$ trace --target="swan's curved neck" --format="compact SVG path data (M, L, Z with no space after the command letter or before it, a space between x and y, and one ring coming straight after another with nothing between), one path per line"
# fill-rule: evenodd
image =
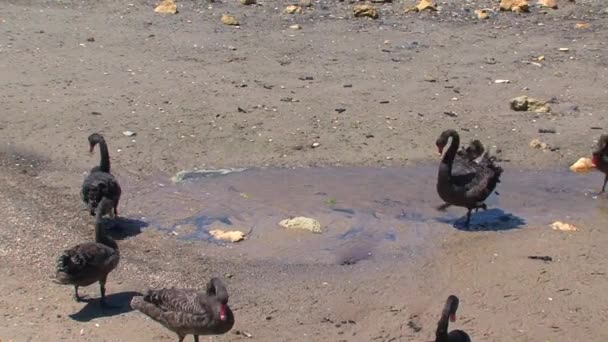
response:
M100 243L114 249L118 249L116 242L108 235L107 235L104 227L102 223L102 217L105 211L106 212L109 205L110 200L104 197L97 207L97 211L95 221L95 242Z
M454 131L450 132L451 141L449 147L443 157L440 165L440 169L439 176L440 180L445 180L447 181L451 179L452 170L452 166L460 144L460 139L458 133Z
M99 167L102 172L106 172L109 173L110 171L110 161L108 148L106 143L104 139L99 142L100 150L100 165Z
M449 320L450 308L449 303L446 303L446 305L443 310L442 315L438 323L437 329L436 332L436 338L435 342L440 342L447 341Z

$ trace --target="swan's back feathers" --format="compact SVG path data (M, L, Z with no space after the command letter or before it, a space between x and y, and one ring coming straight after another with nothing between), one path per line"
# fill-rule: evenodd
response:
M179 335L193 334L198 335L220 334L230 330L234 322L233 318L228 324L219 321L215 318L211 308L205 301L205 294L195 290L183 289L163 289L159 290L150 290L142 297L134 297L131 303L133 308L143 313Z
M121 188L115 177L110 173L98 171L90 173L84 180L81 191L81 198L87 205L92 216L94 214L95 210L103 197L105 197L115 202L119 201L121 194Z
M209 309L204 305L204 301L200 300L198 291L189 289L173 289L149 290L144 297L144 301L155 305L164 311L170 311L190 313L198 313L202 311L206 311Z
M56 266L57 280L62 283L71 283L79 278L91 276L92 273L103 272L109 273L116 265L119 257L119 251L102 244L90 242L77 245L70 249L64 251L57 259Z

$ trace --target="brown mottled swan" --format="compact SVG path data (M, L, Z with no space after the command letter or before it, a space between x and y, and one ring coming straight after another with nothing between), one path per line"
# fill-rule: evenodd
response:
M177 334L179 342L183 341L186 335L190 334L194 335L194 341L198 342L199 335L216 335L223 334L231 330L234 324L234 316L228 305L228 293L223 283L217 278L212 278L208 284L205 292L189 289L172 289L149 290L146 295L132 298L131 307L138 310Z
M118 266L120 255L117 243L110 237L106 233L102 223L102 216L107 212L112 211L112 201L104 197L99 204L96 217L95 228L95 242L90 242L79 244L65 251L58 257L56 265L56 273L55 282L61 284L74 286L74 299L79 302L81 299L78 293L79 286L88 286L99 281L101 297L100 304L103 306L108 306L105 300L105 286L108 274Z

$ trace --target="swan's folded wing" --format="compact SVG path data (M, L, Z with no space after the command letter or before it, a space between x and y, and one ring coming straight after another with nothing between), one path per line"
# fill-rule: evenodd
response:
M59 258L57 268L62 271L68 273L76 273L88 268L92 268L103 267L112 258L117 255L117 251L105 245L97 243L86 243L75 246L71 249L65 251Z
M202 305L199 299L199 292L195 290L185 289L162 289L158 290L149 290L144 299L144 300L155 305L164 311L168 311L175 312L195 314L206 312L206 308Z
M469 197L479 197L481 202L486 199L494 190L496 186L497 178L492 170L487 169L478 174L471 182L467 184L467 188L466 195Z

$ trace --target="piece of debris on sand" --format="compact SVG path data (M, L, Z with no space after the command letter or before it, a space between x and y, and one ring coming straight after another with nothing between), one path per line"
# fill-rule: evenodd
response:
M373 19L377 19L379 16L376 7L369 5L363 4L365 5L355 5L353 9L353 13L355 17L368 17Z
M529 144L530 147L537 149L545 150L549 150L550 148L549 144L546 143L537 138L536 138L532 140L531 140Z
M238 242L243 240L246 238L246 234L240 231L225 231L218 229L214 230L209 231L209 234L214 238L218 240L226 241L231 242Z
M490 15L491 10L487 9L478 9L474 11L478 19L483 20L483 19L487 19L491 16Z
M417 5L405 8L405 13L412 12L421 12L426 10L429 11L437 11L437 7L435 3L432 2L432 0L420 0Z
M560 221L556 221L551 224L551 228L554 230L565 231L577 231L578 229L577 227L571 224Z
M311 218L303 217L291 217L293 218L286 219L279 222L279 226L290 229L298 229L307 230L313 233L320 233L322 232L321 228L321 224L316 220Z
M522 96L516 97L510 100L510 106L512 110L519 111L526 111L540 113L547 113L551 112L551 109L547 102L539 100L524 95Z
M539 0L538 2L538 6L546 8L557 9L558 7L557 0Z
M235 26L239 26L240 24L237 18L234 16L226 14L225 14L221 16L221 21L224 25Z
M298 5L290 5L286 7L283 12L286 14L298 14L302 13L302 7Z
M158 6L153 10L158 13L163 13L176 14L177 12L177 7L174 1L175 0L162 0Z
M501 11L510 11L518 13L529 12L529 4L527 0L502 0L500 1L500 5L499 7Z
M573 172L579 173L583 173L588 172L596 168L591 158L583 157L579 159L576 162L570 166L570 170Z

